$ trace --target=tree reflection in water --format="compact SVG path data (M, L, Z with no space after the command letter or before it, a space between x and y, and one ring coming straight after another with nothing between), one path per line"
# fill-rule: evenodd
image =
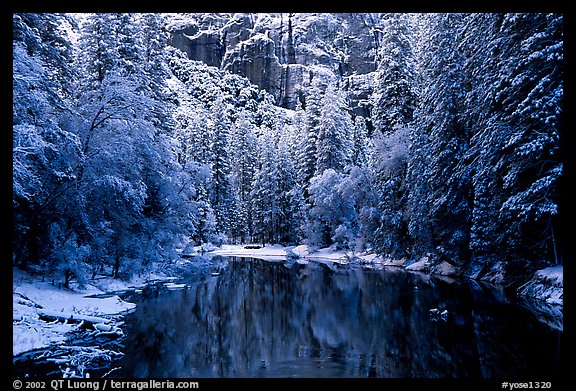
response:
M540 323L528 312L507 300L501 292L481 287L475 283L458 283L393 269L382 271L349 268L335 271L320 264L294 265L290 268L282 264L246 258L230 258L228 265L218 276L184 290L167 292L152 300L139 304L137 310L127 317L126 355L122 363L123 376L134 377L480 377L543 376L547 378L559 372L558 343L561 333ZM447 320L431 316L430 309L448 309Z

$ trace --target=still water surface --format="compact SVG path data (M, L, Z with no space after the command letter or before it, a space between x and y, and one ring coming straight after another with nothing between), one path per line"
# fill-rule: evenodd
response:
M288 265L255 259L223 257L224 266L218 275L190 285L187 289L167 292L139 304L135 312L127 316L125 350L120 377L335 377L484 377L548 379L558 374L561 333L536 320L532 313L508 300L502 292L470 282L455 282L394 269L368 270L357 268L333 269L317 263ZM435 309L449 311L445 318L430 313Z

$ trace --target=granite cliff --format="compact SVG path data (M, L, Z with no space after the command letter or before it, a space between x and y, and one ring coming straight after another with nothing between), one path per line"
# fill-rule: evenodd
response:
M280 14L203 14L180 15L172 18L168 26L171 37L171 44L185 52L189 58L244 76L275 97L277 105L294 110L298 98L302 101L303 91L314 77L335 78L340 87L348 92L351 106L355 114L368 117L370 112L369 99L373 87L377 61L376 57L381 35L381 14Z

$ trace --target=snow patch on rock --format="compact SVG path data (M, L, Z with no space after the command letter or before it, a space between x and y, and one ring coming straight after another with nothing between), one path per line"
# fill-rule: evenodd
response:
M554 266L539 270L538 270L528 282L518 290L518 295L526 296L542 300L549 304L558 305L563 305L563 266Z
M432 272L434 274L438 274L444 276L454 276L458 273L456 267L449 263L445 261L443 261L437 265L433 267Z

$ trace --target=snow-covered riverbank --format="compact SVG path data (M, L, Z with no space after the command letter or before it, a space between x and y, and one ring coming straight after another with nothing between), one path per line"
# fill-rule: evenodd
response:
M306 245L293 246L269 245L263 247L258 245L224 245L220 248L210 251L211 254L227 256L250 257L268 260L296 259L300 262L304 263L310 261L321 261L345 264L354 259L359 260L364 265L369 267L380 268L384 266L398 266L392 260L381 258L372 253L354 253L350 251L336 250L330 247L316 250L312 250Z
M54 285L51 278L32 275L19 269L13 268L13 356L32 350L63 344L71 332L79 329L82 325L82 319L94 321L91 327L95 330L114 330L122 321L123 314L134 308L135 304L123 300L113 292L140 288L152 281L169 280L172 276L152 274L134 278L128 282L107 277L93 280L83 288L72 282L71 289L59 289L57 281ZM295 246L270 245L263 247L257 246L225 245L220 248L212 249L207 254L228 256L251 257L267 260L281 260L292 259L300 263L315 262L346 264L352 261L357 262L364 267L379 269L391 266L402 267L410 271L450 277L455 276L456 272L455 268L448 264L431 265L426 258L410 263L380 257L374 254L339 251L329 248L312 251L305 245ZM539 300L561 309L563 292L563 270L561 266L545 269L536 273L533 279L521 288L518 294ZM80 322L61 322L62 318L71 318L80 319ZM60 321L54 319L54 315L61 317Z
M122 324L122 317L128 311L134 308L135 304L121 299L115 292L141 288L155 281L171 280L171 277L159 274L150 274L127 281L104 277L93 280L82 288L72 281L70 289L63 289L49 277L35 276L14 267L13 272L13 355L16 356L24 352L63 344L71 333L89 324L88 328L96 333L122 333L118 326Z
M120 297L114 295L106 298L94 298L90 296L127 288L127 284L116 280L112 281L107 279L97 280L83 289L73 286L70 290L58 288L57 283L52 286L52 280L44 279L39 276L33 276L21 270L14 268L13 273L13 354L17 355L23 352L65 342L66 335L79 327L80 322L74 322L46 321L41 319L42 314L60 314L64 317L78 316L108 319L111 324L114 317L135 307L135 304L123 301Z
M373 253L353 253L349 251L335 250L331 248L324 248L313 252L307 245L293 246L269 245L264 247L258 246L225 245L209 253L221 255L253 257L263 259L272 259L295 258L300 262L317 261L325 261L343 264L347 263L354 258L366 267L379 268L386 266L402 267L410 271L442 276L453 277L459 275L456 267L446 262L435 264L427 257L411 262L405 259L399 260L380 257ZM537 271L532 279L524 284L517 292L518 296L523 296L538 300L547 305L563 306L563 266L554 266Z

